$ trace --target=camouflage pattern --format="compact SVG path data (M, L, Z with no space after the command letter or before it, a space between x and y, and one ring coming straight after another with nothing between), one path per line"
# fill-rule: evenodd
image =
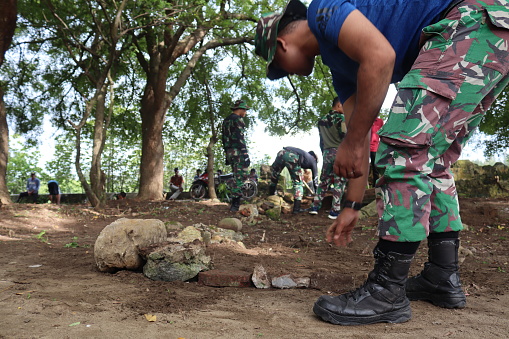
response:
M223 121L222 128L222 140L226 158L226 165L231 165L235 181L235 187L232 187L232 197L242 197L242 186L249 173L250 159L246 147L244 136L246 127L242 117L233 113Z
M247 179L249 175L249 169L250 161L247 152L242 150L230 148L227 151L226 155L227 161L232 167L232 171L234 178L235 182L235 186L231 188L233 198L238 197L242 197L242 187L244 183Z
M307 14L307 7L298 0L290 0L281 13L264 13L258 22L255 35L255 53L263 58L267 61L267 77L271 80L279 79L288 75L286 71L276 67L272 63L276 52L277 44L277 38L280 22L283 17L292 19L293 20L305 19Z
M376 185L381 197L377 202L379 213L379 236L387 240L398 241L422 241L431 232L462 231L456 187L450 169L451 165L459 158L462 149L473 131L479 124L485 112L508 83L509 59L509 3L505 0L465 0L442 20L423 29L422 40L424 44L411 70L401 82L387 122L379 132L381 141L376 160L381 176Z
M341 113L334 110L330 110L329 113L319 119L317 124L318 126L320 138L320 147L323 153L325 149L332 148L337 148L343 139L346 133L346 127L344 114Z
M246 126L244 122L243 118L236 114L232 113L223 121L222 126L222 138L223 148L225 149L225 153L227 153L227 150L231 148L243 150L246 150L245 135Z
M328 148L323 151L323 165L320 177L320 183L318 186L316 195L313 202L313 207L319 210L326 193L330 186L333 194L333 199L332 210L336 212L340 211L341 200L345 190L347 179L340 177L334 173L333 167L336 156L337 148Z
M287 168L291 178L294 190L294 200L302 200L304 190L303 189L303 176L304 172L299 163L299 155L295 153L285 149L279 151L275 160L271 167L272 170L271 175L271 186L273 187L277 186L278 181L280 173L285 167Z

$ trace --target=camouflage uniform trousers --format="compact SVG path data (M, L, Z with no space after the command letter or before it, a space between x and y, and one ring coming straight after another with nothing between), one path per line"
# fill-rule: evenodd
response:
M323 165L320 177L320 183L318 186L316 195L313 202L313 207L320 209L324 197L330 186L332 188L333 198L332 210L339 213L341 206L341 200L345 190L347 179L341 177L334 173L333 167L336 156L337 148L329 148L324 150L323 155Z
M299 163L299 155L291 151L283 149L284 150L279 151L276 158L271 167L271 186L273 187L277 186L278 181L280 173L285 167L287 168L291 178L294 190L294 200L302 200L304 190L303 189L303 176L304 172Z
M244 183L247 179L249 174L249 164L250 166L249 158L246 151L238 149L233 148L229 148L226 152L227 162L232 165L232 170L235 181L235 186L231 188L233 198L238 198L242 197L242 187Z
M465 0L448 14L446 18L423 29L424 44L411 70L401 82L387 122L380 131L381 142L376 159L376 164L382 176L377 183L379 221L378 232L380 237L392 241L421 241L434 232L461 231L462 227L456 189L450 166L458 160L462 149L473 131L479 124L485 112L508 83L509 55L509 6L507 0Z

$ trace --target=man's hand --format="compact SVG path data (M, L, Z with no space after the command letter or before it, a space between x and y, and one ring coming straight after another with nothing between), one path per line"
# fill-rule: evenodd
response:
M357 222L359 217L359 212L354 210L350 208L345 208L334 222L327 231L326 235L326 239L329 243L333 242L336 246L347 246L352 240L351 236L353 229Z
M334 164L334 172L341 177L346 178L357 178L363 175L363 162L365 149L364 144L364 140L360 140L351 142L347 136L343 141L338 147L336 156Z

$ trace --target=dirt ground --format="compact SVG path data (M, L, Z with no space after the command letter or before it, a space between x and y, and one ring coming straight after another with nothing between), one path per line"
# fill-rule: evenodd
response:
M462 217L469 230L462 232L462 256L461 275L467 298L467 308L460 310L441 309L424 302L412 302L413 319L404 324L379 324L355 327L335 326L320 320L312 314L312 304L322 294L335 294L354 289L363 282L373 263L371 251L376 241L375 233L376 217L361 221L355 231L354 242L347 248L332 247L324 241L325 230L330 223L325 210L318 215L284 215L282 222L265 221L255 226L244 225L243 232L248 235L244 242L246 249L232 245L213 245L208 248L216 269L251 271L259 262L273 275L287 273L313 277L314 285L306 289L213 288L195 282L153 282L139 272L121 271L114 274L98 272L94 263L93 247L97 236L104 227L120 217L139 218L155 218L165 221L179 221L185 226L200 223L215 225L224 217L230 216L227 205L188 201L166 202L138 202L134 200L115 201L99 213L85 206L14 204L0 207L0 338L184 338L188 339L215 338L413 338L509 338L509 332L509 237L509 200L460 199ZM412 266L412 275L419 272L426 258L427 246L423 243ZM156 321L149 322L145 315L156 315Z

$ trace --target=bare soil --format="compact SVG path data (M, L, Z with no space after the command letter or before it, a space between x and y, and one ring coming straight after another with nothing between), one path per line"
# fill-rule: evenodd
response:
M322 294L335 294L354 289L363 282L373 263L371 251L376 242L375 232L376 218L362 220L356 228L354 242L347 248L332 247L324 241L324 233L330 222L324 210L317 217L306 214L284 215L282 222L264 221L255 226L244 225L243 233L249 235L244 242L246 248L234 245L214 245L207 248L217 269L251 271L259 262L273 275L287 273L313 277L313 286L306 289L213 288L195 282L165 282L151 281L140 272L120 271L114 274L97 272L94 260L93 247L99 232L107 225L120 217L139 218L155 218L165 221L179 221L185 226L201 223L215 225L223 218L231 215L227 205L188 201L162 202L115 201L102 211L95 211L86 206L14 204L0 207L0 338L243 338L435 338L505 338L509 337L509 233L509 200L460 199L462 218L469 228L462 233L461 276L467 299L467 308L459 310L442 309L424 302L412 302L413 319L404 324L380 324L351 327L335 326L320 320L312 314L312 304ZM427 247L422 243L412 267L412 274L418 273L426 259ZM145 315L156 315L156 321L150 322Z

